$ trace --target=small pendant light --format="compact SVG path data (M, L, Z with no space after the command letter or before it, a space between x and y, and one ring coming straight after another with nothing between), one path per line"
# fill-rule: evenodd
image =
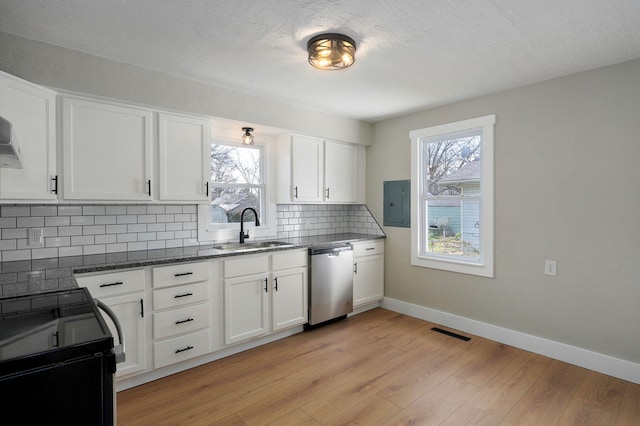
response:
M241 129L245 132L242 136L242 143L246 145L253 145L254 143L254 136L250 133L255 130L254 129L249 127L244 127Z

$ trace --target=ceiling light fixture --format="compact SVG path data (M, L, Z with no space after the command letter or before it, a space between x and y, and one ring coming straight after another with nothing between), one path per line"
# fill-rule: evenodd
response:
M242 143L246 145L253 145L254 143L254 136L250 133L255 130L254 129L249 127L244 127L241 129L245 132L242 136Z
M308 58L310 64L316 68L324 70L336 70L348 68L354 63L355 59L356 43L352 38L344 35L332 33L318 35L311 38L307 44Z

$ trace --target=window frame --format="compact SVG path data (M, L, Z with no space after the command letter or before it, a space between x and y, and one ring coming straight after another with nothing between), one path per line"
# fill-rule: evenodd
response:
M274 172L273 150L270 144L259 140L254 134L254 148L261 149L262 183L264 190L263 198L262 215L260 219L260 226L256 227L253 220L246 220L244 224L245 232L249 229L250 239L272 237L276 235L276 206L274 201L275 187L273 182ZM239 239L240 223L236 222L221 224L210 224L211 210L210 197L207 203L198 205L198 241L222 241ZM236 140L225 137L215 136L209 139L209 145L218 144L248 148ZM243 187L247 186L258 187L250 184L230 184L229 186ZM212 184L210 177L208 181Z
M411 265L493 278L494 273L494 134L495 114L410 131L411 149L411 174L413 182L411 193L412 200L411 207ZM480 222L479 226L480 238L480 256L478 260L474 261L428 253L421 246L426 240L424 236L428 232L427 215L423 201L423 196L425 183L424 162L424 139L433 142L452 134L458 134L475 129L481 129L481 167Z

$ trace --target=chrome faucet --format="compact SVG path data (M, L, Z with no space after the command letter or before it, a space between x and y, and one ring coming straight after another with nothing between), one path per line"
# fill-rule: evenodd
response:
M247 210L249 210L253 211L255 218L255 226L260 226L258 215L257 211L254 208L248 207L242 211L241 216L240 226L241 226L240 230L239 241L240 243L244 243L244 239L249 238L249 231L245 235L244 230L244 215Z

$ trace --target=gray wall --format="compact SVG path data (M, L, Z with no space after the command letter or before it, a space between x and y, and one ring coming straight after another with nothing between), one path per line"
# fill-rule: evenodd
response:
M361 121L292 106L279 102L224 89L154 71L133 66L34 41L0 32L0 70L44 86L173 110L206 115L284 129L294 132L342 141L366 144L370 144L372 124Z
M410 266L410 229L386 227L385 293L389 297L561 342L634 362L640 361L640 174L640 61L633 61L384 121L374 124L374 143L367 151L367 205L381 224L383 180L410 179L410 130L494 113L498 116L495 128L495 278L491 279ZM544 259L557 259L558 277L544 276Z

